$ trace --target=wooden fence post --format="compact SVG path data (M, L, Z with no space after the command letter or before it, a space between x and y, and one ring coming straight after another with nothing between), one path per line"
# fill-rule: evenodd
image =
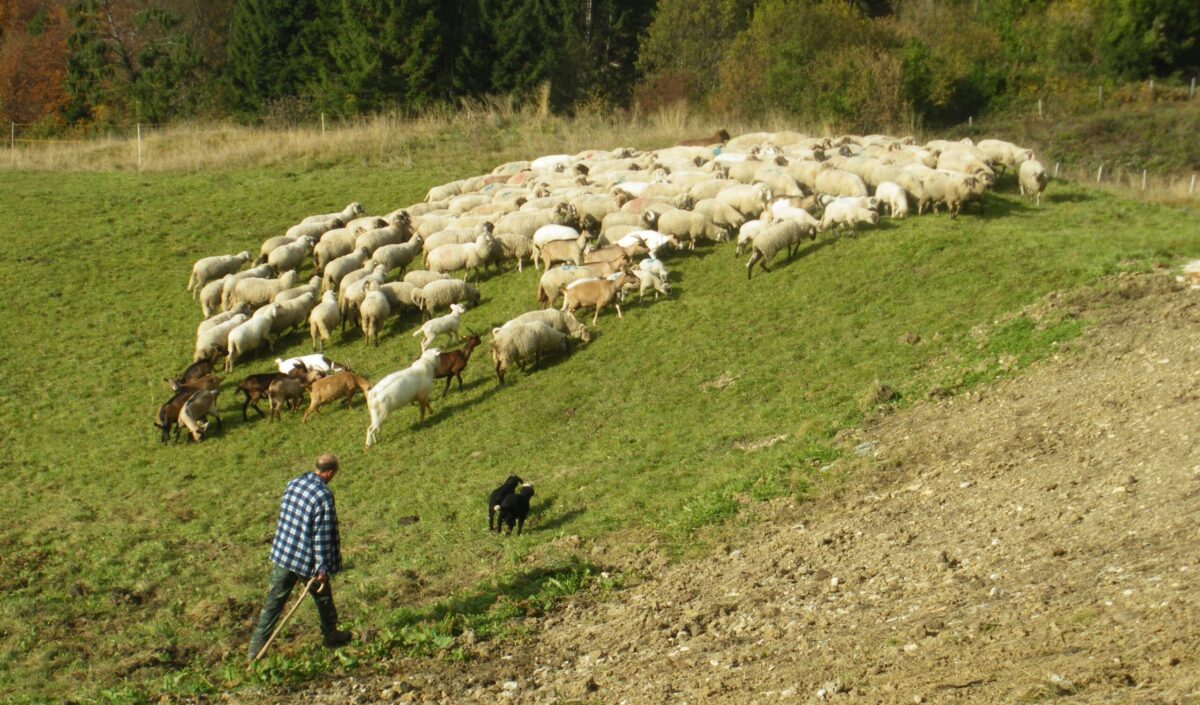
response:
M142 135L140 122L137 125L137 165L139 172L142 167Z
M1097 173L1096 182L1099 183L1101 182L1103 171L1103 164L1101 164L1098 169Z
M1059 177L1060 162L1056 162L1055 164L1054 171L1054 177L1057 178Z
M1147 170L1143 168L1142 179L1142 190L1145 191L1147 190Z
M1037 105L1038 111L1038 115L1039 119L1043 117L1043 100L1039 97Z
M10 159L11 165L15 167L15 123L10 122Z

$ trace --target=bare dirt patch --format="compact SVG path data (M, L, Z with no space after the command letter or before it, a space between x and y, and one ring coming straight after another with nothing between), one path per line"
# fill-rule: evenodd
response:
M581 595L546 619L530 621L531 636L515 641L471 644L474 658L464 663L414 660L391 663L387 675L348 679L282 694L245 693L245 699L316 702L713 703L827 702L862 703L1200 703L1200 428L1200 295L1160 275L1133 278L1063 301L1092 322L1069 350L991 387L916 405L842 437L849 447L874 441L873 452L847 482L815 502L751 504L758 521L713 556L650 568L646 580L607 596Z

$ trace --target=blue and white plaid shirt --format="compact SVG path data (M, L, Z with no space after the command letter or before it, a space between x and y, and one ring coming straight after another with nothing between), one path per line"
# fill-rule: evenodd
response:
M315 473L309 472L290 481L283 495L278 525L270 555L272 563L309 578L320 572L332 575L341 568L339 532L333 494Z

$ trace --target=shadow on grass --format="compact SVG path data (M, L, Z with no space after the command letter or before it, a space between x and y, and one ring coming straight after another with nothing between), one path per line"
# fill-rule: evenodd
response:
M413 626L431 620L439 621L451 616L459 616L468 618L485 616L498 602L506 600L521 604L528 604L531 599L562 591L562 585L579 583L582 576L589 573L598 573L602 568L574 559L565 563L553 566L535 568L498 577L493 584L480 587L464 594L451 597L422 610L402 610L395 615L391 624L397 627Z
M1079 193L1065 193L1043 194L1043 200L1052 203L1074 203L1087 202L1097 200L1098 197L1089 193Z
M542 523L541 518L549 509L552 502L548 502L543 505L538 507L536 514L533 518L538 520L531 526L527 524L527 531L531 529L539 531L551 531L566 525L586 512L586 507L579 507L566 512L561 515L548 520Z
M760 276L785 269L805 258L827 247L835 245L840 239L851 237L859 236L847 234L821 238L806 245L802 245L791 258L787 258L785 252L783 257L778 257L769 265L771 268L770 272L763 272L760 266L756 263L753 271L755 276Z

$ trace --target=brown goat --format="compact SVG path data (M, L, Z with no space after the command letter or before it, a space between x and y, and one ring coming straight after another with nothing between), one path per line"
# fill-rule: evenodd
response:
M464 346L460 349L453 350L440 353L435 369L434 379L446 378L446 382L443 394L443 398L448 392L452 379L457 378L460 392L464 391L461 374L467 365L473 350L480 344L481 340L479 336L473 332L466 339Z
M166 380L174 392L206 390L214 390L220 387L222 379L214 374L210 373L201 377L188 379L184 381L180 378L170 379Z
M215 363L225 354L219 350L211 350L208 356L189 365L180 376L166 379L167 384L175 391L179 391L181 387L189 386L188 382L204 377L213 373ZM191 386L192 390L199 388Z
M186 389L177 392L166 402L162 404L156 414L154 426L161 430L162 443L167 444L171 429L174 428L176 442L180 431L178 417L185 402L191 397L195 390Z
M678 142L675 146L708 146L714 144L728 142L731 138L728 132L722 128L712 135L707 137L685 139Z
M590 306L595 308L592 326L596 325L599 312L610 303L614 304L619 318L623 318L620 308L620 301L625 287L631 287L641 283L637 277L627 272L622 272L621 276L615 280L606 279L584 280L574 286L565 289L563 311L573 314L576 309Z
M360 390L365 397L371 386L370 382L364 378L350 371L342 371L317 380L310 385L310 405L302 417L302 422L306 422L310 415L317 411L321 406L344 396L346 397L345 406L351 406L355 393Z
M235 393L243 394L245 398L242 407L244 421L248 419L248 408L253 408L263 418L267 417L256 404L267 397L270 385L274 381L291 377L304 380L305 384L310 384L321 376L318 371L311 371L302 363L298 363L286 374L279 372L248 375L236 388Z
M272 381L268 387L267 396L270 403L270 416L271 420L281 419L282 408L287 405L294 414L302 404L306 385L302 379L290 377Z

